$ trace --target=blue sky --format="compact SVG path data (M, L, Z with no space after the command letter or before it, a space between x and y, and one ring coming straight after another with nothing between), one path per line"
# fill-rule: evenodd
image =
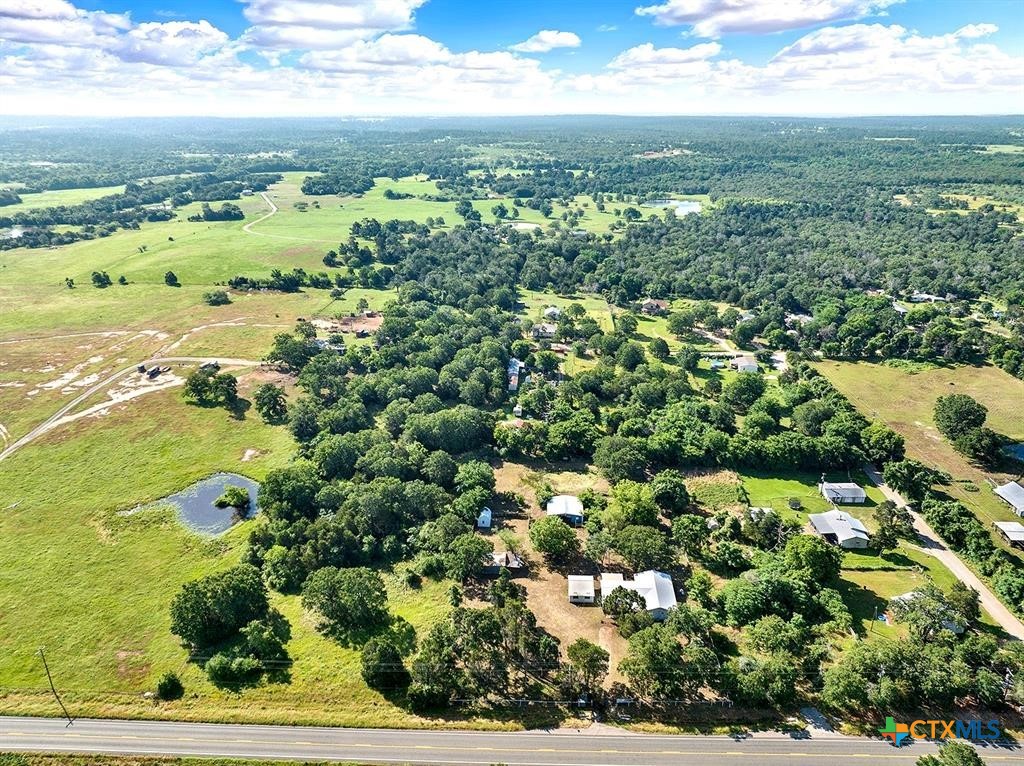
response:
M644 114L786 114L1021 113L1024 108L1024 17L1020 0L515 0L91 0L4 0L0 7L0 89L11 96L0 101L4 113L297 115L610 113Z

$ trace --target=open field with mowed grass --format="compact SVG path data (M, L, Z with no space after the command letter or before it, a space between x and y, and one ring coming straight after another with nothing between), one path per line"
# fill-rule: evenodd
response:
M261 480L269 469L286 463L295 447L285 427L269 427L251 412L241 421L222 410L186 406L177 390L156 393L132 403L114 418L84 419L51 434L10 457L0 475L0 560L17 563L0 571L0 713L53 714L53 703L36 650L43 645L57 685L74 716L128 716L233 721L318 723L363 726L429 726L442 724L414 716L367 688L359 676L359 652L322 636L296 596L273 595L273 602L291 621L293 636L288 648L294 661L286 682L268 683L236 693L215 688L170 632L169 602L184 582L237 563L250 527L262 521L244 522L217 539L191 534L168 510L126 511L174 492L215 471L234 471ZM420 589L409 588L398 574L385 574L392 611L422 633L448 611L448 583L428 581ZM183 700L158 704L141 697L166 670L180 673L187 691ZM459 721L462 726L516 726L498 721Z
M1024 441L1024 420L1021 416L1021 406L1024 401L1024 383L995 367L943 367L911 372L881 364L853 363L827 361L816 364L817 368L866 415L879 418L905 436L908 456L946 471L954 477L954 483L942 489L975 511L986 526L997 520L1012 520L1016 518L1008 506L993 494L988 478L1000 479L967 462L935 428L932 416L935 401L940 395L958 393L970 395L988 408L987 426L1015 441Z
M21 212L49 207L77 205L107 196L123 193L125 189L124 185L115 186L45 191L36 193L18 193L22 200L20 203L0 208L0 216L12 215Z

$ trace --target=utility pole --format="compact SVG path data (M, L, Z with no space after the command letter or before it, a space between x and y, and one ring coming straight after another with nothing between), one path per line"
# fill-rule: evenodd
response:
M73 724L73 720L55 688L49 668L45 657L44 648L40 647L38 651L41 657L48 680L52 693L60 706L68 722L66 728L71 726Z

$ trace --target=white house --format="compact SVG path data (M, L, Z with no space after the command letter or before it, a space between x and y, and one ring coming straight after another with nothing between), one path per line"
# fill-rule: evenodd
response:
M834 483L830 482L822 482L819 486L819 490L824 498L835 504L862 504L866 501L867 495L864 489L855 483L849 482Z
M808 519L815 531L829 542L845 549L863 549L867 547L870 539L867 529L859 520L839 510L834 510L819 514L811 514Z
M759 368L756 359L751 356L741 356L733 359L731 365L737 372L758 372Z
M923 303L927 302L931 303L940 302L944 302L948 299L944 297L924 292L914 292L909 296L908 300L913 303Z
M492 525L492 510L488 507L484 507L478 516L476 522L476 526L481 529L490 529Z
M556 306L548 306L543 310L543 315L545 319L549 319L557 321L561 316L562 312L560 308Z
M1009 504L1018 516L1024 516L1024 488L1019 481L1012 481L994 489L995 494Z
M647 610L655 620L660 621L666 619L669 610L676 607L677 601L671 577L666 573L653 570L647 570L636 574L633 580L625 580L621 573L601 573L600 582L602 598L607 597L615 588L619 587L639 593L645 600Z
M568 575L568 599L571 603L582 604L593 604L595 601L595 584L594 577L590 575Z
M647 315L654 316L660 315L666 313L669 308L668 302L664 300L648 298L642 302L640 308L641 312Z
M890 604L897 609L910 607L921 595L916 591L912 591L896 596L890 599ZM965 630L965 626L948 610L944 610L950 616L941 620L942 627L957 635L963 634Z
M569 495L556 495L547 503L546 510L547 516L557 516L567 523L573 526L581 526L584 520L584 511L582 503L578 497Z

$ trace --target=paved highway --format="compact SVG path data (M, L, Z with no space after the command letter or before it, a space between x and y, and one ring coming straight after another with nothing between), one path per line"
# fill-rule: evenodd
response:
M432 766L483 766L500 763L510 766L781 766L842 766L849 764L913 764L919 756L936 751L935 745L920 741L896 750L885 741L816 733L804 739L777 733L755 734L743 739L723 736L662 736L622 733L608 727L577 731L500 733L349 729L140 721L78 720L68 728L62 719L16 718L0 718L0 751L182 756L288 760L343 761L371 764L422 764ZM1015 748L980 747L986 763L1024 764L1024 751Z

